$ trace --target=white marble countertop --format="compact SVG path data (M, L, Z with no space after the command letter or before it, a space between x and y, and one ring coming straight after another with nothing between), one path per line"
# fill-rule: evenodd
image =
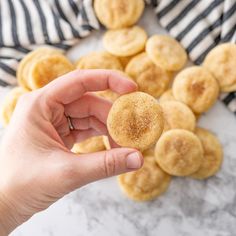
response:
M174 178L167 193L154 201L145 203L135 203L125 197L120 191L116 182L116 178L112 178L94 183L84 187L68 195L62 199L45 211L38 214L14 231L11 235L16 236L82 236L86 235L97 236L199 236L232 236L236 235L236 117L227 110L219 101L210 112L202 117L200 121L201 126L208 128L216 133L224 146L224 155L225 157L222 169L216 176L205 181L198 181L190 179L180 178ZM68 53L69 57L74 60L89 51L96 50L101 47L101 33L95 32ZM164 32L158 25L155 16L149 8L145 14L140 23L150 34Z

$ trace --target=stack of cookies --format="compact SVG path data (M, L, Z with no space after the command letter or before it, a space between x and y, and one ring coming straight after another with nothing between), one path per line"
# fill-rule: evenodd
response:
M3 110L4 123L8 123L18 97L28 91L40 88L59 76L76 68L83 69L109 69L118 71L137 83L139 91L134 93L121 96L109 90L97 92L96 95L104 97L114 103L110 111L107 122L109 132L114 141L121 146L136 148L142 152L145 159L143 167L138 171L125 174L118 177L119 183L122 189L127 196L136 201L150 200L165 192L169 187L172 176L187 176L197 179L205 179L213 175L219 170L222 163L223 155L222 148L216 136L209 131L197 126L197 121L202 113L206 112L214 105L220 92L229 92L236 89L236 45L228 43L217 46L207 56L202 66L193 66L186 68L187 54L181 45L174 39L165 35L154 35L149 38L144 29L134 25L142 14L144 7L144 0L94 0L94 7L97 17L108 30L103 37L104 51L92 52L79 58L73 66L59 51L46 48L38 49L28 55L22 60L18 69L17 77L21 87L14 90L6 100ZM110 145L106 136L91 138L74 146L72 151L79 154L94 152L109 149Z

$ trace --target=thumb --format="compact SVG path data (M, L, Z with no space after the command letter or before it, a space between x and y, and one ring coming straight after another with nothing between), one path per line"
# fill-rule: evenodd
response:
M134 149L126 148L115 148L117 149L112 149L108 151L100 152L89 154L80 155L80 156L73 154L68 154L71 156L67 160L70 164L73 174L68 176L74 178L71 181L72 185L72 189L75 189L91 182L101 179L121 174L127 172L136 170L142 167L143 163L143 159L142 154L138 151Z

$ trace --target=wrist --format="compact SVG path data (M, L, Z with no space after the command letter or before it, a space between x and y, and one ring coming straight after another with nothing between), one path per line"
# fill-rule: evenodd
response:
M0 193L0 235L3 236L7 235L13 231L19 224L16 219L15 214L16 210L14 210L14 207L13 207L9 204L7 200L1 192Z

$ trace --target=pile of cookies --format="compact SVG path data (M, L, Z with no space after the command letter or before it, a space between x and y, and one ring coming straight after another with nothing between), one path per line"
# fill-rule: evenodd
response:
M196 126L196 119L194 114L188 106L181 102L171 100L158 103L154 97L142 92L136 92L121 96L114 102L108 116L107 123L109 133L115 142L122 146L135 148L143 152L144 160L144 165L140 170L120 175L118 179L121 189L132 199L138 201L151 200L163 193L168 189L171 181L171 176L177 176L181 177L186 176L197 179L205 179L215 174L220 168L223 158L223 153L221 145L216 136L209 131Z
M64 56L62 51L55 49L51 47L41 47L27 54L22 60L19 64L17 71L17 79L19 86L13 89L8 95L3 103L1 111L1 119L4 126L7 126L9 122L18 100L20 96L28 92L41 88L53 80L64 74L65 74L75 69L75 66Z
M6 100L3 110L5 123L8 123L13 110L19 96L25 92L40 88L59 76L76 68L83 69L112 69L123 73L127 78L131 79L137 83L139 91L134 93L121 96L109 90L97 92L96 95L104 97L114 103L108 117L107 124L109 132L114 141L121 146L139 149L144 155L144 166L138 171L124 174L118 177L120 186L129 198L137 201L150 200L165 192L169 187L171 180L171 176L187 176L197 179L205 179L215 174L220 168L223 158L222 148L216 136L207 130L197 127L197 121L203 112L207 112L215 103L220 92L236 90L236 45L228 43L217 46L207 56L202 66L193 66L185 68L188 59L185 50L176 40L166 35L154 35L149 38L145 30L138 26L134 26L142 14L144 7L144 0L94 0L94 7L97 17L108 30L103 37L104 51L92 52L79 58L74 65L57 50L46 48L38 49L28 55L22 60L18 69L17 76L21 88L15 89ZM79 154L87 153L105 150L110 148L108 137L98 136L74 145L72 151Z
M205 179L211 177L220 169L223 158L223 152L220 142L214 134L207 130L197 126L197 120L214 105L221 91L225 92L234 91L236 84L236 45L228 43L220 45L212 50L207 56L202 66L193 66L186 68L187 54L181 45L174 39L165 35L155 35L148 38L147 33L140 26L133 26L140 16L144 6L143 1L123 1L95 0L94 4L97 17L108 30L104 35L103 44L107 52L114 57L110 62L119 59L126 75L137 83L140 92L133 93L121 96L114 103L108 116L107 123L109 133L115 142L121 146L136 148L142 152L145 158L143 167L137 171L124 174L118 177L119 184L124 193L130 198L137 201L151 200L168 190L171 180L171 176L187 176L197 179ZM90 60L85 55L84 60L88 62L92 60L91 56L99 53L89 54ZM120 65L112 63L116 68L107 67L120 70ZM82 59L77 64L77 68L83 68L80 63Z

